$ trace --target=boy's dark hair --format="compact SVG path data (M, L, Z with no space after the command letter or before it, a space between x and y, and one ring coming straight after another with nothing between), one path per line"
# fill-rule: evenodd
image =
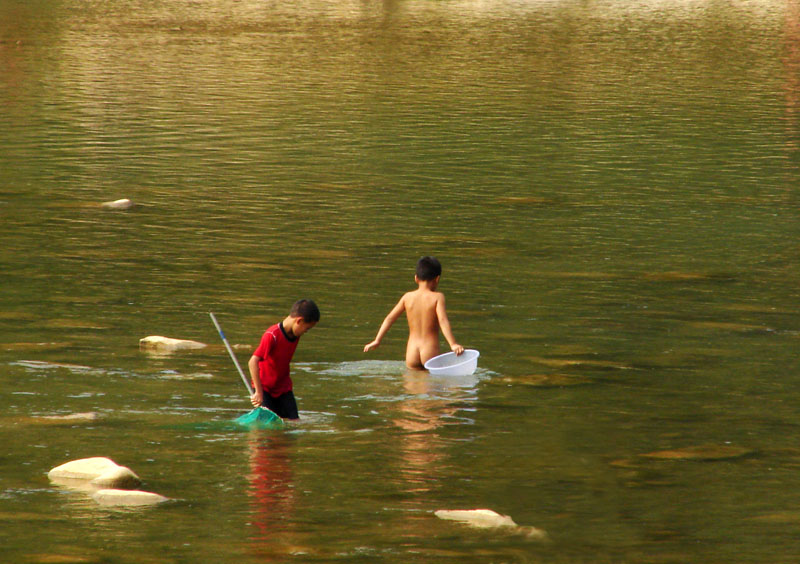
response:
M320 320L320 312L314 301L309 299L300 299L293 304L290 312L290 316L295 317L301 317L306 323L317 322Z
M417 264L416 271L416 276L423 281L430 281L441 275L442 269L440 262L434 257L429 256L425 256L420 258Z

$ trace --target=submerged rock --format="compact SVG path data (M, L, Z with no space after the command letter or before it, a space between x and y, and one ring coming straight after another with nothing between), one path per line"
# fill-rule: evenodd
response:
M184 350L193 350L205 348L208 345L196 341L170 338L161 336L150 336L140 339L139 344L142 349L164 353L165 352L172 352Z
M44 415L40 418L50 421L64 421L68 422L77 421L96 421L100 417L95 411L86 411L82 413L71 413L67 415Z
M126 210L132 208L135 204L129 199L125 198L112 201L101 203L101 207L105 209L120 210Z
M514 385L522 385L540 387L564 387L585 385L593 383L590 379L577 376L573 376L562 374L533 374L529 375L508 377L497 379L499 382Z
M654 272L646 273L641 277L647 281L660 282L686 282L699 281L722 280L728 280L732 277L726 275L714 273L704 272L667 271L666 271L662 272Z
M61 349L74 346L73 343L65 342L19 342L17 343L6 343L0 344L0 350L13 351L24 351L47 350Z
M604 369L631 370L633 366L626 364L613 361L574 358L570 359L564 358L550 358L534 356L525 358L536 363L556 368L583 367L590 367Z
M85 412L83 413L77 413L61 415L28 416L14 419L14 422L27 425L50 426L72 426L96 422L101 417L95 412Z
M104 457L95 457L68 462L51 470L47 475L53 483L87 493L99 504L113 506L138 506L155 505L169 499L156 493L142 491L135 488L141 487L141 480L133 471L126 467L118 465L113 461Z
M791 524L795 525L800 523L800 512L794 511L778 511L780 512L775 512L752 517L751 520L765 523L782 524Z
M101 505L116 506L141 506L154 505L168 501L168 498L155 493L136 490L102 489L92 493L92 498Z
M303 252L304 257L315 259L322 259L341 260L351 258L355 255L351 251L344 249L309 249Z
M503 196L496 199L497 203L515 206L546 206L558 204L559 202L553 198L539 197L533 197L527 196L523 197Z
M523 527L516 524L511 517L499 514L492 510L486 509L475 509L471 510L438 510L434 512L437 517L444 520L452 520L473 527L483 529L500 529L524 535L530 538L543 540L547 538L547 533L543 530L533 527Z
M473 510L438 510L434 512L438 518L446 520L452 520L480 528L517 527L517 524L508 516L499 514L491 510L485 509L475 509Z
M93 557L79 555L72 553L36 553L27 555L24 561L33 564L98 564L107 561L98 556L91 556Z
M54 329L75 330L107 330L111 328L106 325L102 325L92 321L85 321L74 319L55 318L46 321L41 324L42 327Z
M731 322L703 321L698 321L696 322L690 322L689 325L696 328L705 329L720 330L738 332L774 332L774 329L767 326L741 323Z
M622 278L622 275L601 271L535 271L531 274L537 278L562 278L575 279L598 280L613 280Z
M693 460L704 461L721 460L738 458L750 455L755 452L750 449L729 445L700 445L677 449L658 451L640 455L644 457L665 460Z

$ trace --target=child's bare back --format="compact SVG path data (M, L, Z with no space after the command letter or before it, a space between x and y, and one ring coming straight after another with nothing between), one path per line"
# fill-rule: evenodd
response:
M446 312L444 295L437 291L441 269L439 262L431 257L423 257L418 264L415 280L418 285L418 289L405 294L386 317L374 341L365 346L364 352L377 348L388 329L404 311L408 320L409 334L406 352L406 365L412 368L422 368L426 361L439 354L439 329L457 355L465 349L455 341ZM421 265L431 268L420 269Z
M423 287L415 291L409 292L402 297L404 303L409 329L409 335L406 353L406 364L410 367L422 367L425 361L439 354L439 336L440 324L438 315L440 311L446 316L444 305L444 295Z

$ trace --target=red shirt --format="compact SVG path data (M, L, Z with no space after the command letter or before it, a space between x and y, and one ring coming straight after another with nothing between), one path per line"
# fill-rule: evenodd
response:
M267 330L264 334L259 345L253 354L259 358L259 377L264 391L273 397L277 397L292 390L292 381L290 377L290 363L300 338L290 339L282 327L282 323L278 323Z

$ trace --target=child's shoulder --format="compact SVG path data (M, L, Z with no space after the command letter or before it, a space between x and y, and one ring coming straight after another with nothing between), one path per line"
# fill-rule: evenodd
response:
M436 302L444 299L444 294L440 292L423 289L419 289L410 291L403 295L403 300L413 301L420 300L424 302Z
M401 302L407 303L414 300L419 294L419 290L412 290L414 291L409 291L404 293L401 298Z

